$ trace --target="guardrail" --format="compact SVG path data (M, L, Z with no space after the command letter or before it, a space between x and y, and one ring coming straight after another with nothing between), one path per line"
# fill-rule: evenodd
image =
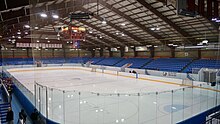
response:
M5 101L9 103L11 102L11 97L5 85L2 80L3 79L0 79L1 87L3 91L4 95L3 93L3 97L6 96Z

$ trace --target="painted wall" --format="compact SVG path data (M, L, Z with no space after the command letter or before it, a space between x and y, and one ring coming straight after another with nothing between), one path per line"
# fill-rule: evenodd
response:
M220 51L214 50L201 50L201 58L210 58L215 59L219 58L220 54Z

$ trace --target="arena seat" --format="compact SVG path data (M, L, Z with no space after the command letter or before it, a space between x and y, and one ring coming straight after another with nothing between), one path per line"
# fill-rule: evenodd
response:
M100 57L94 57L90 59L87 61L91 61L93 63L91 64L96 64L101 61L105 59L106 58Z
M85 63L91 58L89 57L73 57L75 58L70 58L66 59L66 63Z
M95 64L99 65L112 66L113 66L124 59L124 58L110 57L111 58L106 58L101 61Z
M188 58L158 58L160 59L156 59L150 62L150 63L143 67L145 69L155 70L162 71L180 72L181 72L181 71L186 65L192 61L192 59Z
M128 68L140 68L145 65L145 64L150 62L152 59L150 58L129 58L125 59L116 64L115 66L120 67L128 63L133 64Z
M183 70L183 72L188 73L192 73L192 69L195 68L196 69L207 68L220 69L220 60L205 59L198 59L200 60L196 60L191 63L187 68Z

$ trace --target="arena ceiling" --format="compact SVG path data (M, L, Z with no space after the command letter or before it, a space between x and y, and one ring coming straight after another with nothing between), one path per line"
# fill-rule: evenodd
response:
M8 39L16 38L16 42L20 41L25 42L47 42L49 38L51 43L71 44L67 41L69 36L62 35L58 37L55 28L56 26L69 25L86 27L87 31L86 40L81 42L81 48L113 47L130 46L161 45L175 44L178 45L191 45L196 44L207 38L211 42L218 42L218 24L213 22L202 16L192 17L179 16L176 12L175 0L96 0L31 0L30 2L27 0L23 0L15 3L14 0L0 0L0 26L1 44L15 44ZM68 16L72 12L87 12L96 14L91 19L85 20L75 20L70 23L70 20ZM43 18L39 15L44 12L48 15L55 13L59 15L59 19L55 19L51 17ZM21 38L17 38L17 34L19 30ZM101 23L104 19L107 23L105 24ZM25 25L31 25L28 30Z

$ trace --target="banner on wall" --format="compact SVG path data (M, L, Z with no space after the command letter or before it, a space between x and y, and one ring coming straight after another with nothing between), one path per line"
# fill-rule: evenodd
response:
M26 48L29 47L38 47L41 48L39 47L46 48L62 48L62 44L53 44L39 43L16 43L16 47Z

